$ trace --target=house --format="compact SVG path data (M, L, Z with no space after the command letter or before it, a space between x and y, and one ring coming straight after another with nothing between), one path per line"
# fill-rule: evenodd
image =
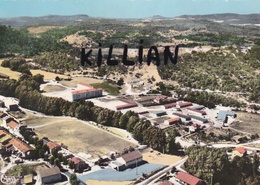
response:
M242 157L246 154L247 150L243 147L237 147L233 149L231 158L233 159L235 156Z
M196 121L200 123L204 123L203 124L208 122L208 120L204 118L192 115L190 115L190 117L192 121Z
M124 154L116 160L120 165L121 163L121 169L123 165L124 170L125 169L131 166L137 166L141 161L142 163L143 158L142 160L142 154L137 150L136 150L125 154Z
M0 118L3 118L7 116L7 114L3 112L0 112Z
M180 121L182 120L178 117L175 117L164 121L165 124L169 124L170 125L178 123L182 122Z
M16 121L12 120L10 122L6 123L6 125L10 132L11 131L18 131L19 129L19 125Z
M38 171L38 174L41 184L49 184L61 181L62 179L61 173L59 168L57 166L50 168L42 169Z
M81 159L77 157L73 157L68 160L70 161L74 164L74 168L76 172L82 172L87 166L87 164Z
M34 149L35 148L33 148L19 139L17 138L12 138L5 146L8 152L9 151L17 151L22 154L22 157L27 158L29 157L31 153Z
M157 96L154 100L154 102L159 103L160 103L164 100L168 98L167 96L161 95L159 96Z
M180 171L180 173L179 171L176 177L179 181L180 182L186 185L206 185L206 183L202 180L196 177L184 172Z
M102 96L103 92L103 89L101 88L95 88L87 84L82 83L78 83L76 90L71 91L72 97L72 99L73 101L83 99L93 98Z
M61 145L57 143L52 141L48 141L46 144L49 149L49 151L56 150L61 150Z

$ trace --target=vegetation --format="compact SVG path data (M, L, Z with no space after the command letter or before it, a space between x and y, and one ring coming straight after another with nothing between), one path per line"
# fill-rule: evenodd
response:
M117 86L111 84L107 82L105 82L101 83L91 84L93 87L97 88L101 88L108 92L110 95L117 95L119 94L119 90L118 90Z
M17 165L7 171L6 174L8 176L22 176L32 174L36 174L36 170L39 168L43 168L44 167L46 168L45 164L20 164L22 165Z
M191 54L185 54L181 57L176 65L170 64L166 69L165 66L159 66L158 69L160 76L164 79L172 80L173 81L177 81L181 88L191 88L203 90L208 89L214 91L218 90L222 92L234 92L249 93L249 99L252 101L259 101L260 83L260 73L256 72L259 71L260 67L259 59L260 47L254 47L251 51L246 54L233 52L233 49L229 52L221 51L210 51L205 53L201 52L194 52Z
M212 184L217 184L221 185L230 184L239 184L237 185L247 184L256 185L260 183L259 173L256 166L259 166L259 158L256 154L252 158L248 156L241 157L235 157L231 162L228 158L225 148L221 149L213 148L202 147L192 146L185 151L188 156L188 160L184 164L184 168L190 173L204 180L208 183L209 185L212 179Z
M123 115L121 112L113 111L108 109L95 106L92 102L82 100L73 102L69 102L61 98L46 97L40 94L39 91L40 82L41 82L44 76L33 76L33 77L23 74L19 80L20 81L8 80L2 80L0 84L0 91L2 95L8 95L12 94L19 99L19 103L22 107L49 115L59 116L63 115L75 117L80 119L85 120L93 121L99 124L106 126L112 126L120 128L126 129L130 132L132 132L135 138L142 143L150 146L153 148L162 152L164 151L168 153L176 153L176 147L167 147L165 146L170 145L174 142L174 138L168 138L171 136L166 134L166 132L158 128L152 126L148 120L140 119L136 113L129 111ZM8 88L4 89L3 88L8 86ZM8 84L12 84L9 87ZM170 135L173 137L175 135ZM9 91L13 90L13 92Z

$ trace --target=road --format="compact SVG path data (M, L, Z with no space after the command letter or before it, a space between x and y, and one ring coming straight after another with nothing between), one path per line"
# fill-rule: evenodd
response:
M177 168L179 166L183 165L188 158L189 157L186 157L184 158L180 161L179 161L176 163L169 166L161 171L157 173L145 180L137 184L140 185L154 184L155 182L156 181L162 176L164 175L169 171L175 166Z

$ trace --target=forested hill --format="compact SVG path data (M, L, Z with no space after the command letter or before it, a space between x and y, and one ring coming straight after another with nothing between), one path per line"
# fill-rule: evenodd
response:
M4 18L0 18L0 24L3 25L10 26L14 28L18 28L30 26L41 25L48 25L63 26L76 23L83 22L90 18L88 15L73 15L69 16L51 15L47 15L49 16L33 17L24 17Z
M230 13L227 13L223 14L218 14L200 15L185 15L178 17L181 18L191 18L203 20L210 20L223 21L223 23L234 24L260 24L260 14L238 14Z

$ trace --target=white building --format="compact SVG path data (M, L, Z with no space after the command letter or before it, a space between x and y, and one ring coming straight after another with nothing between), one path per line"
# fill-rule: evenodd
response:
M97 88L97 89L87 84L81 83L80 82L77 86L76 90L74 90L70 93L72 93L72 99L73 101L76 100L92 98L99 97L103 95L103 89L101 88Z

